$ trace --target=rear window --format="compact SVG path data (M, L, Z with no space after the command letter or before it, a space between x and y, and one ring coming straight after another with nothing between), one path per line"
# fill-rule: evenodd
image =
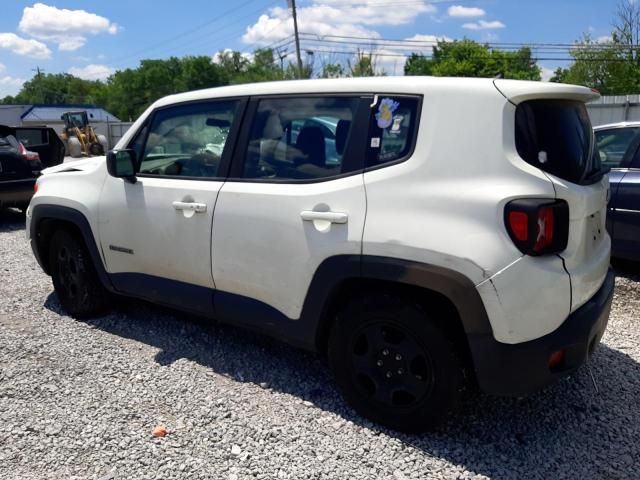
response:
M581 102L561 100L533 100L518 105L516 112L516 147L519 155L528 163L556 176L571 182L581 184L592 183L600 179L603 172L598 154L593 144L593 131L585 105Z
M16 136L18 140L26 147L32 147L46 145L48 142L48 131L45 129L25 129L21 128L16 130Z

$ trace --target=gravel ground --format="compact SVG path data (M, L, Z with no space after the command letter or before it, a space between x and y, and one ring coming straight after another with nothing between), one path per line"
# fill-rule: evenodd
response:
M627 267L618 278L615 301L608 330L590 365L597 389L587 368L541 393L525 399L498 399L486 396L469 396L458 412L438 433L410 436L384 430L356 416L341 399L325 365L314 356L230 327L213 328L181 315L136 302L121 305L110 315L82 323L62 314L49 278L38 268L25 239L24 227L16 215L5 213L0 218L0 478L5 479L275 479L346 479L505 478L530 479L640 478L640 267ZM152 437L152 430L161 423L169 430L165 438Z

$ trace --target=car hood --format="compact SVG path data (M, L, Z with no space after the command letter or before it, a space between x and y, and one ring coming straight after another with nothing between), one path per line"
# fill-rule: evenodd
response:
M91 158L67 161L56 166L44 169L41 173L44 175L57 173L79 171L88 171L93 170L105 162L105 155L100 157L93 157Z

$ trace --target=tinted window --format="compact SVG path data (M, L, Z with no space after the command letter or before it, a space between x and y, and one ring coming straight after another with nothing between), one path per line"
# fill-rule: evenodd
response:
M398 96L389 96L379 95L379 99L371 114L370 124L369 151L367 161L367 166L372 167L400 160L410 154L415 140L415 133L417 121L419 99L414 97Z
M516 147L519 154L526 162L554 175L574 183L588 183L602 170L597 150L593 148L593 132L585 105L580 102L557 100L534 100L518 105L516 113Z
M19 141L26 147L32 147L44 145L48 144L48 131L45 129L25 129L21 128L16 130L16 136Z
M629 156L627 153L632 144L636 145L634 139L640 131L640 128L633 127L627 128L618 128L606 130L602 130L595 132L597 146L602 164L606 167L613 168L620 167L624 160L628 160Z
M160 110L154 115L141 156L140 174L192 177L219 177L219 168L231 125L234 119L238 103L233 101L184 105ZM137 148L134 140L133 148Z
M251 127L251 135L245 156L244 171L244 178L283 180L299 180L325 178L347 172L345 157L354 119L359 102L359 97L301 97L266 99L260 101Z

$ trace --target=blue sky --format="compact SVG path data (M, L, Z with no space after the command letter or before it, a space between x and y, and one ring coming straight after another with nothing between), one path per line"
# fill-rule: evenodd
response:
M232 1L192 0L187 1L115 0L46 0L42 2L4 1L0 18L0 97L18 92L22 83L32 77L37 66L47 73L69 72L84 78L101 79L118 69L136 66L141 59L189 55L214 55L219 50L234 49L249 53L259 46L285 44L281 49L283 55L292 55L293 45L287 43L292 29L286 0L236 0ZM572 43L587 31L595 38L608 37L618 0L298 0L300 32L304 32L302 48L313 52L317 62L344 59L356 47L378 52L378 66L389 73L401 72L405 54L414 48L402 48L379 39L412 39L410 46L428 53L430 44L438 38L451 39L467 38L498 43ZM566 62L541 60L546 73ZM550 58L551 54L539 52L541 58ZM354 37L359 39L336 38L331 36ZM561 53L553 57L567 57Z

